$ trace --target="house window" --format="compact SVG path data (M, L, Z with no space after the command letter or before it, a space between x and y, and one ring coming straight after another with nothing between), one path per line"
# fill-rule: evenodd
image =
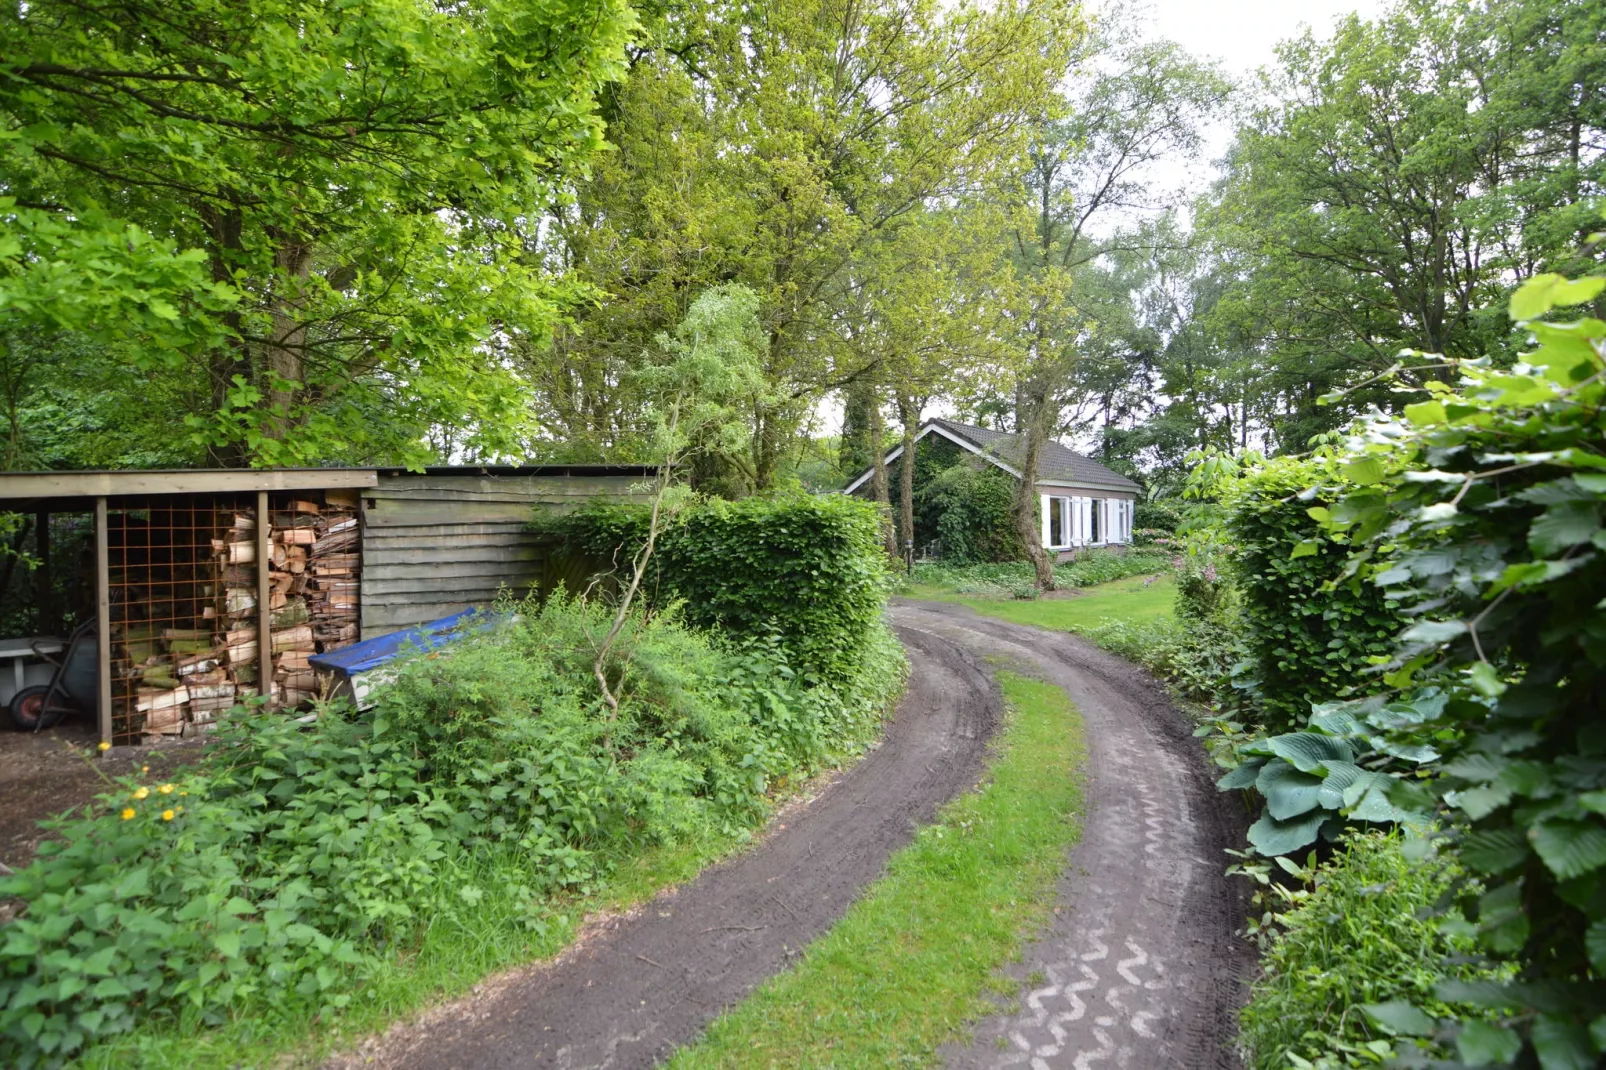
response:
M1049 517L1049 533L1048 546L1056 548L1063 547L1069 544L1069 498L1051 497L1047 499Z
M1096 544L1105 541L1105 534L1104 514L1105 500L1094 498L1091 502L1091 519L1090 542Z

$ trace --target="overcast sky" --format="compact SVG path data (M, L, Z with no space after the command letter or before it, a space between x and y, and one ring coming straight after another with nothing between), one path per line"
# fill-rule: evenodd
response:
M1192 52L1221 60L1233 74L1244 75L1273 60L1277 42L1295 35L1302 24L1308 24L1324 37L1337 17L1355 11L1366 17L1374 16L1383 6L1378 0L1148 0L1150 37L1175 40Z

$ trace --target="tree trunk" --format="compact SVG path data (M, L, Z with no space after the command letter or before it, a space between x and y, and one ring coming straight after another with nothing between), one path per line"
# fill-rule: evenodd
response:
M265 347L263 393L269 404L270 421L266 431L271 438L282 440L290 435L295 422L294 411L298 393L303 389L305 368L304 353L307 331L300 309L305 299L304 288L310 273L311 260L310 247L304 242L286 241L276 254L276 265L281 273L279 283L287 292L276 302L272 315L270 341Z
M1042 391L1034 390L1028 396L1022 414L1026 419L1021 432L1025 437L1025 453L1021 470L1023 477L1017 485L1015 504L1015 516L1018 533L1035 570L1034 582L1040 591L1055 590L1053 563L1043 544L1040 501L1035 480L1045 432L1047 400Z
M211 353L209 370L214 414L231 409L230 396L237 378L249 384L252 378L249 356L244 342L237 337L241 324L241 314L236 308L224 314L224 322L236 338L221 344ZM212 234L211 268L214 282L233 282L233 269L241 249L243 217L239 209L217 210L207 208L201 213ZM213 442L208 446L209 462L217 467L240 468L248 467L249 459L239 442Z
M906 555L911 552L914 535L913 487L914 483L916 455L916 435L921 406L915 399L899 394L897 401L903 434L903 451L901 455L899 493L899 532L901 539L900 551Z
M869 413L869 421L872 462L872 496L874 501L883 508L883 541L889 559L896 559L898 555L896 535L891 520L891 514L888 476L885 461L885 431L879 398L872 398Z

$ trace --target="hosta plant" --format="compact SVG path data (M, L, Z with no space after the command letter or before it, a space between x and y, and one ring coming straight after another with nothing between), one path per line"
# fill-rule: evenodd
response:
M1321 839L1334 842L1348 825L1390 825L1409 820L1426 821L1427 815L1398 807L1389 797L1395 780L1439 756L1430 743L1398 738L1437 716L1445 701L1442 695L1428 695L1413 703L1370 700L1316 706L1305 730L1249 739L1233 747L1239 764L1218 781L1219 790L1254 790L1264 799L1265 810L1249 830L1249 842L1258 853L1267 857L1290 856Z

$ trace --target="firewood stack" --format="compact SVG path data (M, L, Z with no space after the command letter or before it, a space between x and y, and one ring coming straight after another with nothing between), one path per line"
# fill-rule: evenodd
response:
M209 730L217 715L255 692L254 641L248 653L234 645L243 633L255 634L249 626L256 604L254 590L256 521L251 510L228 510L199 514L198 520L210 516L210 539L204 524L197 528L149 529L149 555L153 561L165 558L173 563L167 571L166 601L151 601L154 591L125 590L122 608L121 651L133 680L134 713L143 715L143 730L147 737L197 734ZM200 535L197 546L184 545L185 536ZM126 571L138 574L137 564ZM144 614L146 621L129 619Z
M354 507L295 500L288 510L273 513L270 548L270 608L272 612L273 698L277 704L294 707L318 695L317 675L307 662L310 655L340 648L356 640L358 634L359 528Z
M186 584L196 615L193 629L127 622L120 630L134 685L134 710L143 716L146 735L188 735L208 731L219 713L258 691L259 634L256 510L248 508L218 512L210 543L211 560L196 560ZM268 576L272 670L269 692L273 705L294 708L318 695L317 676L307 662L310 655L343 647L358 639L358 598L360 578L359 527L354 504L321 504L307 499L281 503L270 515Z

